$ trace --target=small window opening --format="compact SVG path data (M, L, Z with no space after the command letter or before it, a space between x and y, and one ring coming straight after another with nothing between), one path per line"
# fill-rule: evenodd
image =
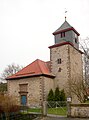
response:
M61 72L61 68L59 68L58 72Z
M75 43L78 43L78 39L76 37L75 39Z
M65 37L65 32L61 32L61 38L64 37Z
M57 63L60 64L61 64L62 60L61 62L61 58L59 59L57 59Z

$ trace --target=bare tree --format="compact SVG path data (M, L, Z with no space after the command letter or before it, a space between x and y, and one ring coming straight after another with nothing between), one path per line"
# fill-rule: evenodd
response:
M78 74L79 75L75 75L76 77L71 78L71 82L66 85L68 87L65 87L69 90L70 88L71 98L73 95L77 97L77 98L81 103L85 102L88 95L87 90L87 89L89 86L89 38L83 40L79 40L81 41L80 46L80 47L84 54L83 55L83 69L84 77L82 78L83 77Z
M84 75L84 79L87 86L88 88L89 86L89 38L88 37L85 39L79 41L81 41L80 46L80 48L83 50L84 54L83 59L84 67L83 65L84 70L83 68Z
M83 80L79 80L82 78L77 77L79 78L76 78L72 80L71 81L71 93L77 96L78 100L82 103L84 103L86 100L87 94L86 87L86 83L85 85Z
M4 79L16 73L22 69L23 67L17 64L18 65L14 64L10 64L12 65L9 65L6 67L1 75L0 79L2 80L6 80Z
M88 47L86 51L87 55L88 56L84 56L84 69L85 73L84 71L85 75L85 81L88 87L89 87L89 50Z
M71 78L72 79L68 81L65 86L66 90L65 88L66 91L65 92L67 96L72 98L78 102L83 103L87 100L87 94L86 85L84 81L80 75L78 73L76 76Z

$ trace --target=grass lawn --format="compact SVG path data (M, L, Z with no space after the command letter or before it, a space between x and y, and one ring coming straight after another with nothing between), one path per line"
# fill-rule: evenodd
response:
M28 112L32 112L41 113L42 112L41 108L30 108L29 107Z
M61 115L66 116L67 110L67 108L65 107L60 107L56 108L48 108L48 113L47 111L48 114ZM29 108L27 112L32 112L41 113L42 111L42 109L38 108L30 108L30 110Z
M88 103L89 105L89 100L88 100L84 103Z
M60 107L56 108L48 108L48 114L61 115L65 116L67 113L67 108L65 107Z

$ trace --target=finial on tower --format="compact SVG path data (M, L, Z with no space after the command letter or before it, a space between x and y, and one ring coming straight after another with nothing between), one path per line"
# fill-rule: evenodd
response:
M66 20L66 15L65 17L65 22Z
M65 7L65 22L66 20L66 15L67 11Z

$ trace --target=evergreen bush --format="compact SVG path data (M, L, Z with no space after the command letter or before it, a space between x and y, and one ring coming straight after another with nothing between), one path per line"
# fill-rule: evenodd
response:
M48 94L47 101L54 101L54 93L52 89L51 89Z
M56 87L54 97L54 101L60 101L60 98L61 92L60 92L58 87Z

